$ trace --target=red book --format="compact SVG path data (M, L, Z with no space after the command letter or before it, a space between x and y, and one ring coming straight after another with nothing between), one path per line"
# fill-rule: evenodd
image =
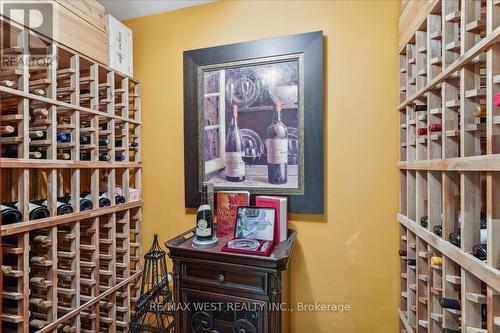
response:
M235 233L235 228L237 209L238 206L248 206L249 204L250 193L247 191L219 191L217 194L217 210L216 215L217 217L216 234L218 238L225 237L233 238Z
M287 239L288 216L287 215L287 197L265 196L257 196L255 202L255 206L260 207L271 207L275 208L276 212L276 216L274 244L276 244Z

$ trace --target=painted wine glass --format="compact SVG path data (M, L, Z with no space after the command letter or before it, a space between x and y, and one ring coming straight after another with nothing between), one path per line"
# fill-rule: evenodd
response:
M245 180L244 184L249 185L256 185L257 183L253 180L252 173L252 165L256 164L261 156L260 148L259 150L254 144L253 141L249 140L244 148L244 153L242 156L243 161L244 161L247 166L248 173L246 173L249 177Z

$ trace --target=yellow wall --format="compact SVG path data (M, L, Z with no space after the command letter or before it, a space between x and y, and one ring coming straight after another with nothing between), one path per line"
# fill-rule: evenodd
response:
M324 215L291 215L291 226L298 231L298 243L294 251L291 266L291 302L350 303L352 312L342 314L327 312L292 312L291 317L292 332L357 332L384 333L397 331L397 315L399 279L398 248L398 226L396 221L398 172L396 168L397 152L397 33L398 1L373 1L225 1L127 21L134 34L134 53L135 75L142 83L143 120L144 196L144 249L149 247L153 232L159 233L162 242L195 225L193 211L184 210L183 152L183 51L218 45L323 29L325 37L325 170L326 211Z

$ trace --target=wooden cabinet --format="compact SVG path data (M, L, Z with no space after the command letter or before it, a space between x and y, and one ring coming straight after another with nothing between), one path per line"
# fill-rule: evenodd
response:
M219 333L232 332L245 333L288 332L288 272L286 271L297 232L289 230L288 239L275 247L269 257L263 257L220 252L229 239L219 239L218 245L210 249L197 249L192 246L193 232L190 230L165 243L174 265L174 296L176 304L175 332L215 332Z

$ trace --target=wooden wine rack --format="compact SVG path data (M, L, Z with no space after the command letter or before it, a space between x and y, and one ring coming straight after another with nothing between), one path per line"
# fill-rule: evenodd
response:
M2 31L11 35L9 46L2 44L2 53L23 60L17 68L0 68L0 126L12 126L15 132L1 135L0 179L1 183L0 202L18 202L23 218L21 222L1 225L1 245L0 257L4 265L10 266L13 270L1 276L2 296L1 320L3 332L125 332L138 291L138 278L141 273L141 223L142 219L141 180L141 111L139 82L75 52L68 48L14 23L1 18ZM29 202L46 198L50 217L29 221ZM28 62L32 45L45 48L46 54L54 60L47 66L36 67ZM73 213L57 216L57 198L69 192ZM85 191L90 192L93 209L80 211L80 194ZM99 192L107 192L111 202L111 206L99 207ZM47 134L40 140L30 139L30 131L40 130ZM115 194L120 188L126 203L115 204ZM58 137L62 133L70 136L69 142L59 142ZM30 327L35 319L44 323L38 328ZM39 116L34 109L46 109L46 115ZM79 142L84 135L90 138L89 142ZM43 158L34 158L34 150L41 154ZM101 161L98 154L111 159ZM128 200L132 192L136 200ZM99 143L108 139L108 144ZM39 262L35 257L43 257Z
M400 224L400 249L407 252L401 258L400 331L408 333L427 332L432 333L443 332L444 327L466 333L500 333L500 107L494 104L493 99L500 89L500 0L448 0L443 1L420 1L421 8L418 13L403 13L407 17L414 17L413 24L406 25L415 28L409 33L400 33L400 104L398 108L400 123L400 206L397 218ZM487 260L481 260L472 255L473 247L480 242L480 214L486 215L487 233ZM460 311L441 307L442 297L460 300ZM449 236L453 231L460 235L460 247L450 243ZM484 116L474 116L478 106L483 106ZM442 237L432 232L440 224ZM432 257L441 257L442 264L434 263ZM422 226L421 219L427 215L427 227ZM416 266L408 265L408 259L416 259Z

